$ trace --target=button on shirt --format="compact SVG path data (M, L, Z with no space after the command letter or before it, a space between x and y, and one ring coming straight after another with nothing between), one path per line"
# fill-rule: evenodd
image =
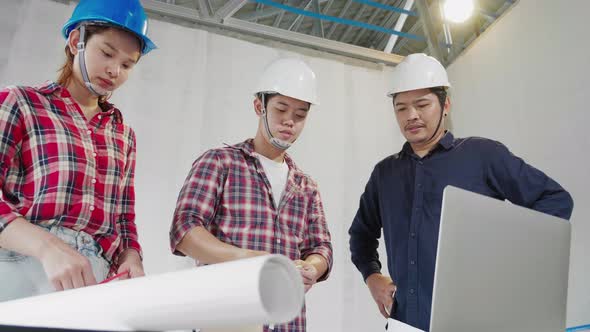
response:
M123 123L121 113L110 104L105 104L104 111L88 121L82 111L66 89L55 83L50 82L39 87L8 87L0 91L0 183L2 190L0 201L0 233L11 222L20 216L32 223L44 226L58 225L86 233L92 236L102 248L104 257L111 262L121 252L129 247L140 251L135 223L134 201L135 135L131 128Z
M377 252L378 239L383 231L388 259L388 271L397 287L392 317L426 331L429 327L434 273L443 190L447 184L502 200L506 199L519 205L569 220L573 207L572 197L561 186L542 172L515 156L501 143L483 138L456 138L448 131L440 141L436 148L423 158L417 156L407 142L402 151L385 159L376 165L360 200L360 205L349 231L352 260L362 274L364 279L381 270Z

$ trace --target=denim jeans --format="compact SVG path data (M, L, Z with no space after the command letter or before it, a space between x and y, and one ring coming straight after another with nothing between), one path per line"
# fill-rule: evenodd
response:
M15 252L0 248L0 302L48 293L55 291L53 286L48 279L43 267L40 261L34 257L23 255ZM109 271L109 263L102 257L102 249L94 239L89 234L58 226L53 226L46 229L51 233L62 240L88 259L91 265L95 277L98 283L105 279Z

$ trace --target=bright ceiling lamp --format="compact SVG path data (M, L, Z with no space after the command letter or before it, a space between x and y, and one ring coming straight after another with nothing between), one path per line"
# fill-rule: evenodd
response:
M444 14L446 20L456 23L461 23L465 21L472 15L474 8L473 0L446 0L443 6Z

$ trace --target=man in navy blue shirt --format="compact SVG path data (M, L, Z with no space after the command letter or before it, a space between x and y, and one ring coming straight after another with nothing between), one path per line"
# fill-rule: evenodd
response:
M375 166L361 199L358 211L349 230L352 261L360 271L381 313L426 331L429 329L434 273L443 190L445 186L451 185L533 209L566 219L570 217L573 207L572 197L559 184L515 155L499 142L477 137L457 138L444 129L445 118L450 113L450 101L446 92L450 86L445 69L437 60L424 54L412 54L396 67L394 73L394 86L388 95L393 99L394 112L401 131L407 141L400 152L384 159ZM382 275L377 249L382 229L387 251L389 277Z

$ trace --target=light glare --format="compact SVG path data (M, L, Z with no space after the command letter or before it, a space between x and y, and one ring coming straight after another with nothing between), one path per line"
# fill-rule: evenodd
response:
M472 15L474 8L473 0L446 0L443 6L444 14L446 19L452 22L457 23L461 23L465 21Z

